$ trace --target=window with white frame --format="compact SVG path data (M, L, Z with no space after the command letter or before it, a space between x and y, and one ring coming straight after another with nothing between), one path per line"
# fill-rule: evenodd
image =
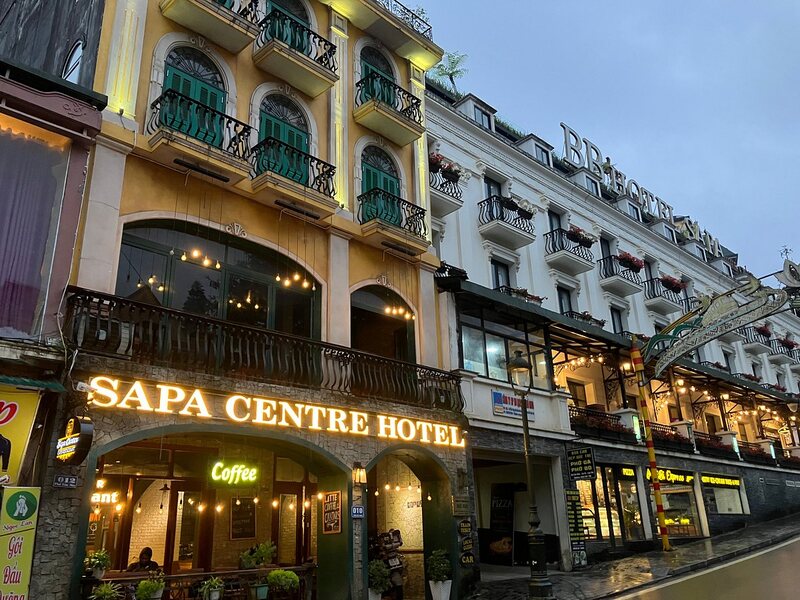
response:
M616 334L621 334L624 330L625 332L624 314L622 310L616 307L611 306L610 309L611 320L613 332Z
M495 290L501 287L511 287L511 281L509 265L506 263L496 259L492 259L491 261L492 283Z
M599 184L595 180L588 176L585 176L585 188L591 193L596 196L600 197L600 191Z
M546 165L550 165L549 156L549 152L543 147L537 144L535 146L535 156L536 160Z
M735 363L735 354L733 350L729 349L723 349L722 351L724 359L724 363L729 372L732 373L736 372Z
M474 109L474 118L477 123L482 127L491 130L491 117L489 113L476 106Z
M562 286L556 286L557 295L560 314L565 314L573 311L572 292L570 289Z
M627 214L632 218L637 221L641 222L641 215L640 208L633 203L628 201L627 206Z

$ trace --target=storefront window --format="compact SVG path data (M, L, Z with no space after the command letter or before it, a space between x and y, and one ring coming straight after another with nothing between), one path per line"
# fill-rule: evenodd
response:
M584 528L587 539L608 541L615 545L628 541L644 540L644 535L635 477L634 467L597 466L596 477L593 481L584 480L576 482L581 498Z
M704 474L700 475L707 509L712 513L723 514L744 514L744 509L741 494L741 481L738 477L727 475Z
M3 187L0 209L0 337L27 338L38 336L41 332L47 299L54 249L57 235L70 149L68 140L39 128L0 114L0 177Z
M659 468L658 472L668 533L669 537L701 537L701 532L697 504L694 488L694 473L665 468ZM656 532L657 530L657 514L655 502L651 491L651 507ZM649 468L646 473L649 481L650 473Z

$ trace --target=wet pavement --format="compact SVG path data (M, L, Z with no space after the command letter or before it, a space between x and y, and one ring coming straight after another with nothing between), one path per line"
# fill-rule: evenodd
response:
M800 514L790 517L756 525L710 539L679 546L675 551L668 553L655 551L623 559L596 564L579 571L551 574L555 596L559 600L589 600L613 596L675 576L706 568L760 549L800 536ZM514 579L502 579L482 582L470 600L527 600L527 580L523 577ZM788 547L794 547L795 564L800 566L799 543ZM725 585L715 590L729 598L729 586ZM683 598L704 598L704 595L684 595Z

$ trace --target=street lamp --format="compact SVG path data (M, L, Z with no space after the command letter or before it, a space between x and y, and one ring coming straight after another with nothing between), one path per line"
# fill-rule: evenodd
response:
M547 576L546 554L544 535L540 528L540 520L534 498L533 487L534 477L528 417L527 397L531 391L532 383L530 362L523 356L523 352L518 350L513 358L507 361L506 368L510 375L513 391L521 398L521 412L523 431L523 439L529 501L528 555L531 573L528 587L530 599L553 598L552 584Z

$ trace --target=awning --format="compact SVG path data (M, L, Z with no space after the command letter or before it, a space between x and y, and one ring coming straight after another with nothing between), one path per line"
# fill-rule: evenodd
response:
M66 388L58 381L54 379L36 379L4 375L0 374L0 385L7 385L15 387L36 388L57 392L66 392Z

